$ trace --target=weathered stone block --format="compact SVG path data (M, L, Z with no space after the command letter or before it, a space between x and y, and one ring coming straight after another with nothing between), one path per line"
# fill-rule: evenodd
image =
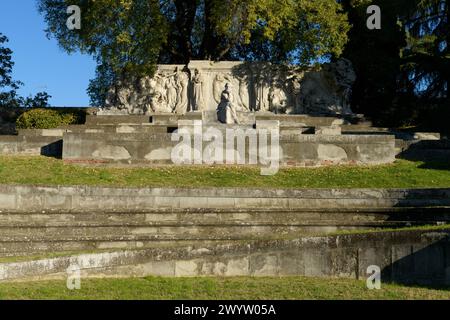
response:
M1 209L5 210L12 209L14 209L13 210L17 208L16 201L16 195L14 194L6 194L0 193L0 199Z
M337 125L333 125L331 126L322 126L316 127L315 132L316 135L340 135L342 134L341 127Z
M187 277L196 276L199 274L198 265L195 260L192 260L188 261L176 261L175 264L175 276L178 277Z
M258 254L250 256L250 262L249 266L251 275L258 276L279 275L279 265L278 256L275 254L267 255Z

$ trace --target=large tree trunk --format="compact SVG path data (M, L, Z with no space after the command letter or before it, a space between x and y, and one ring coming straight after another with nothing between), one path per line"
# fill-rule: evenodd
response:
M446 27L446 35L447 33L446 40L446 50L447 54L450 54L450 1L446 1L445 5L446 7L446 21L447 19ZM446 93L447 97L448 105L450 108L450 67L447 62L446 69L446 75L447 91Z
M175 0L176 13L176 17L175 21L177 33L175 37L177 45L177 49L182 56L183 61L180 62L184 63L188 63L193 56L192 43L192 35L195 19L197 8L197 0Z
M205 27L204 34L200 51L200 58L208 60L216 60L220 58L218 53L220 44L220 41L217 36L215 30L215 22L212 17L212 13L214 2L214 0L205 0L204 17L204 23Z

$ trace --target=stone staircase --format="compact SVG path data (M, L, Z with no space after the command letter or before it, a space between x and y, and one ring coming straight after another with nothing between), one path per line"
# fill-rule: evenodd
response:
M219 209L192 209L148 210L137 212L43 212L39 213L5 212L0 213L0 256L21 256L57 252L95 251L102 250L152 248L192 244L225 243L251 240L286 239L309 235L327 234L341 230L385 228L394 228L419 225L448 223L450 219L450 207L406 208L346 209L310 210L294 209L251 209L241 210Z
M185 188L116 188L81 186L22 186L0 185L0 281L67 278L69 267L75 266L80 269L82 277L205 276L276 276L291 275L359 278L369 265L379 265L389 277L404 275L403 261L414 267L406 279L432 279L445 284L448 267L449 232L448 228L371 233L333 233L351 230L396 228L408 226L449 224L450 220L450 189L254 189L232 188L193 189Z
M0 185L0 255L7 256L31 255L52 252L148 248L156 247L217 242L227 243L253 240L288 239L306 235L325 234L342 230L386 228L431 224L442 224L450 222L450 189L300 189L296 190L274 189L217 188L207 189L171 188L115 188L80 186L18 186Z

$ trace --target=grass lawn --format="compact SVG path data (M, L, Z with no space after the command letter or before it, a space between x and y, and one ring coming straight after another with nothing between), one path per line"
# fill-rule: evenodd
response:
M0 283L0 299L111 299L163 300L181 299L194 300L241 299L245 300L254 299L258 300L271 299L279 300L283 299L450 299L450 288L434 289L422 287L382 284L381 290L368 290L364 281L341 279L328 279L297 277L261 277L213 278L164 278L149 277L145 278L115 279L81 279L81 290L67 290L66 282L61 280L11 283Z
M282 169L275 176L261 176L259 167L185 167L165 166L152 168L83 166L72 164L66 164L61 160L43 157L20 157L0 156L0 184L66 185L92 185L107 186L152 187L233 187L308 188L414 188L437 187L450 187L450 160L446 163L428 163L399 160L390 165L370 166L359 167L355 166L344 166L313 168L290 168Z

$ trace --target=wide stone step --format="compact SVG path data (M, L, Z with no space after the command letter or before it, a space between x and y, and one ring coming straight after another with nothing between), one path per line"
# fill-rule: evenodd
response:
M104 228L100 233L99 228L66 228L73 231L63 232L60 227L55 229L47 228L35 228L34 232L29 229L10 230L6 232L2 228L0 240L0 256L28 256L59 252L81 252L102 250L147 248L162 247L170 249L181 244L188 244L200 246L206 243L238 242L249 240L287 239L302 236L331 233L343 230L362 229L374 229L376 225L363 227L333 226L324 226L290 227L286 228L280 227L256 227L213 228L193 229L188 227L182 228L137 228L126 234L126 230L115 228ZM393 228L402 226L393 222L389 227Z
M127 227L123 226L115 227L106 227L102 226L90 227L75 227L71 226L63 227L34 227L12 228L6 227L0 228L0 242L35 241L122 241L159 240L212 240L282 238L286 236L313 233L324 233L342 230L360 229L390 227L399 227L411 224L410 222L385 222L379 223L375 222L369 223L362 222L350 224L337 224L332 221L326 221L314 224L282 225L252 225L204 226L137 226ZM425 222L417 222L413 224L425 224Z
M234 211L222 210L179 210L140 212L136 213L99 212L73 213L66 212L60 213L53 212L45 213L0 213L0 227L120 227L143 226L233 226L248 226L271 225L280 226L326 224L347 225L360 225L365 223L400 222L439 222L450 221L450 208L412 208L408 209L402 208L392 208L384 210L368 210L354 211L338 210L328 211L284 210L238 210Z
M169 251L180 246L206 246L216 244L228 244L242 241L240 240L209 240L203 241L181 240L160 240L138 241L69 241L42 241L26 242L22 241L10 242L0 242L0 257L30 257L56 253L60 254L67 253L73 254L74 253L98 252L116 250L129 250L145 248L157 248L163 250L167 249Z
M280 226L326 224L349 225L359 225L364 223L403 222L433 222L450 221L450 213L437 214L415 213L395 214L379 213L368 213L342 214L336 213L331 214L311 213L271 213L267 214L249 213L237 213L223 214L212 213L208 214L188 213L159 214L155 213L145 213L143 214L19 214L0 214L0 227L116 227L139 226L211 226L215 225L222 226L248 226L271 225Z
M34 212L39 213L43 211L49 212L72 211L86 212L99 211L133 212L150 210L175 209L196 210L200 208L211 210L219 208L230 210L257 210L263 208L276 210L311 210L316 211L326 209L339 212L343 209L358 210L362 208L371 209L409 207L435 207L450 206L450 189L446 188L442 189L272 189L224 188L114 188L83 186L24 186L0 185L0 211Z

